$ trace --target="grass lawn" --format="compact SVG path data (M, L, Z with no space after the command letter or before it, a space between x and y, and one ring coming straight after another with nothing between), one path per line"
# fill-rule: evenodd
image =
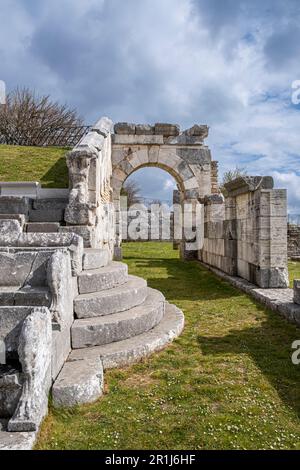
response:
M68 148L46 147L26 147L18 146L0 145L0 181L37 181L41 182L42 186L48 188L68 188L68 173L65 156Z
M298 261L289 261L289 266L290 284L291 289L293 286L293 280L297 278L298 279L300 279L300 262Z
M178 253L167 243L129 243L124 245L125 258L131 273L147 278L150 286L161 290L169 301L178 305L185 313L186 325L182 336L163 351L136 365L120 370L107 371L105 375L106 387L105 396L95 403L68 410L55 410L50 407L50 412L43 425L37 445L39 449L300 449L300 367L291 364L291 343L300 337L300 329L290 324L206 270L197 262L183 262L178 259ZM300 275L300 266L292 264L294 275Z

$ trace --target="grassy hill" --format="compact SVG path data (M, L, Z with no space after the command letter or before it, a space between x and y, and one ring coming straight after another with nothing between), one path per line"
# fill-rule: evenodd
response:
M69 148L45 147L26 147L18 146L0 145L0 181L39 181L43 187L50 188L68 188L68 172L66 163L65 155Z

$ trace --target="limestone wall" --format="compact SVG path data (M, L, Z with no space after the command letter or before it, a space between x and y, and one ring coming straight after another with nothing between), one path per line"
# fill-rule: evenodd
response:
M243 177L225 185L227 192L224 203L219 196L212 196L205 201L205 235L203 248L199 254L200 259L208 264L218 268L231 275L239 276L261 287L267 288L272 287L288 287L287 256L287 238L286 229L287 219L286 190L273 189L273 180L269 177Z
M288 238L288 257L291 259L299 260L300 258L300 226L291 224L288 224L287 236Z
M114 230L114 208L112 202L111 180L112 172L111 147L111 134L113 126L112 121L107 118L101 118L91 130L67 156L67 162L69 171L70 187L70 192L69 203L65 212L65 217L66 227L62 227L60 231L77 233L82 236L86 247L101 248L107 248L112 254L115 235Z

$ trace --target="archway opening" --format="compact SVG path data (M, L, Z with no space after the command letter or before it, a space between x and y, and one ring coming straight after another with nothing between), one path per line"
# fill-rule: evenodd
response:
M174 207L179 204L182 198L180 186L172 175L164 169L147 165L132 172L124 182L120 192L121 197L120 206L121 210L122 242L142 241L143 242L160 242L173 244L173 247L177 249L179 245L175 240L176 232L174 229L174 218L176 222L176 211L174 216Z

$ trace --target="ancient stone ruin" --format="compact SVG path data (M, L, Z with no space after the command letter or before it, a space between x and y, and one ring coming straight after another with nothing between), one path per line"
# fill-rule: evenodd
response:
M2 363L0 370L0 449L31 448L42 420L47 412L48 394L52 393L54 406L61 407L91 402L99 398L103 391L104 373L106 369L133 363L164 347L182 332L185 317L176 306L169 304L161 293L148 287L146 281L128 274L127 266L122 261L122 227L120 192L125 179L137 169L147 166L157 166L167 171L175 178L178 187L177 202L183 207L201 208L202 245L189 250L191 239L185 235L175 243L180 244L181 256L186 259L197 259L291 320L299 323L300 313L298 283L295 284L295 294L288 288L286 214L286 190L273 188L273 178L262 176L240 178L226 185L226 197L220 193L218 185L218 167L204 141L208 134L208 127L196 125L184 131L174 124L139 125L123 123L114 125L109 118L102 118L67 156L70 190L45 190L37 183L0 183L0 357Z

